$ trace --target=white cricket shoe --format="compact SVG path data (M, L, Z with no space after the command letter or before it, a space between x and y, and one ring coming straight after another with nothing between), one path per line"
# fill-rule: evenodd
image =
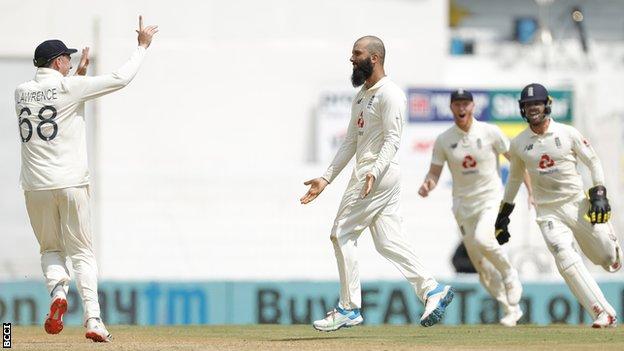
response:
M428 327L438 323L443 318L446 308L450 303L454 296L454 290L451 286L447 285L438 284L438 286L427 294L427 298L425 302L425 310L420 320L421 326Z
M597 317L594 321L592 325L592 328L612 328L617 327L617 317L609 314L605 311L602 311Z
M333 310L327 313L326 317L323 319L314 321L313 326L316 330L329 332L337 330L344 327L346 328L350 327L355 326L363 322L363 318L360 313L360 309L356 309L350 310L343 309L338 306Z
M108 331L101 320L102 319L96 318L89 318L87 321L87 331L85 337L94 341L95 342L108 342L112 341L112 335Z
M507 312L499 321L501 325L508 327L512 327L516 326L518 321L520 320L523 315L523 312L519 305L514 305L516 306L510 306L510 307L507 311Z
M514 279L504 284L505 285L507 300L510 305L518 305L520 301L522 294L522 286L517 276Z

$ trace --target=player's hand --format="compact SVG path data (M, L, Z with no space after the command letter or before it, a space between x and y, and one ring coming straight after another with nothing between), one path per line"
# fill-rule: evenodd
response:
M324 189L328 185L328 181L321 177L313 179L304 182L304 185L308 186L309 185L310 187L308 191L300 200L300 204L306 204L314 200Z
M138 45L143 47L147 49L150 45L152 41L153 35L158 32L158 25L152 25L145 27L143 25L143 19L141 15L139 17L139 29L136 31L138 35Z
M80 61L75 73L75 75L79 75L82 76L86 75L87 71L87 68L90 62L89 57L89 52L90 48L88 47L84 47L86 48L83 48Z
M429 193L435 186L435 182L431 179L427 178L423 183L420 188L418 192L419 195L424 198L425 197L427 197Z
M371 173L367 173L366 176L365 183L360 196L362 199L364 198L371 192L373 185L375 181L375 176Z
M509 217L513 210L516 205L502 202L500 206L498 215L495 224L495 236L498 243L502 245L508 242L510 238L510 234L508 230L508 226L510 222Z
M589 193L590 208L587 214L592 224L605 223L609 221L611 214L611 209L607 197L607 191L605 187L601 185L599 185L589 189L588 193Z

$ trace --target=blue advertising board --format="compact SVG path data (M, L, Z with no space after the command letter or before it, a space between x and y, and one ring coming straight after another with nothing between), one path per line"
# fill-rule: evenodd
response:
M110 282L101 282L99 294L103 320L109 324L150 325L223 324L307 324L321 318L337 304L339 287L337 282L292 281L240 282ZM362 290L363 314L366 324L418 324L423 307L408 282L377 281L363 284ZM525 282L521 305L525 313L522 322L545 325L552 323L587 324L591 321L563 282ZM48 311L49 297L42 282L0 282L0 320L18 325L41 325ZM502 314L502 310L477 282L476 279L449 282L456 288L456 297L448 309L443 324L463 324L496 323ZM620 315L624 315L624 282L613 282L600 283L605 295ZM73 285L68 296L69 309L64 321L69 325L82 325L82 309L78 295Z
M439 89L411 88L407 90L408 108L408 119L410 123L429 122L446 122L454 120L449 107L452 89ZM502 122L522 122L518 104L520 90L513 90L509 89L485 90L470 90L473 95L475 108L474 114L477 119L485 121ZM553 99L551 116L558 121L568 123L572 122L573 112L573 95L571 90L552 90L548 92Z

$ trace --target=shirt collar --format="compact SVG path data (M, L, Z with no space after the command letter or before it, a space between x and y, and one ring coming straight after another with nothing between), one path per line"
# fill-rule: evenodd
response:
M544 134L540 135L541 134L536 134L530 127L528 128L530 135L531 138L536 138L548 135L552 135L554 133L554 129L555 129L558 123L556 123L553 119L549 117L550 118L550 122L547 130Z
M385 84L388 80L387 76L384 76L375 84L371 87L367 89L363 86L362 87L362 92L365 92L375 90L379 88Z
M37 69L35 77L35 80L38 81L55 77L58 78L63 78L63 76L59 71L49 68L41 67Z
M464 135L470 135L473 131L477 123L481 123L473 116L473 120L471 125L468 131L466 132L460 128L454 123L453 122L453 127L456 132L457 133L463 136Z

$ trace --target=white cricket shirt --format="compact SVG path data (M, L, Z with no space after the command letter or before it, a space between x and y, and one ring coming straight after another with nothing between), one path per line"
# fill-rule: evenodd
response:
M139 46L125 64L116 71L110 74L91 77L85 76L71 76L65 77L58 71L47 68L38 68L34 79L18 86L15 91L15 105L19 128L19 136L22 142L21 147L21 186L25 191L55 189L89 184L84 109L84 102L123 88L135 77L147 49Z
M378 182L380 174L384 172L391 163L398 164L398 157L397 153L400 143L406 109L406 97L402 89L385 76L369 89L362 88L356 95L352 104L351 118L345 139L323 177L331 183L354 155L356 155L356 163L353 175L362 180L368 172L372 173Z
M453 183L452 192L455 199L465 203L474 200L481 200L487 198L501 198L502 184L499 171L498 155L509 151L509 142L507 138L498 127L474 119L468 132L464 132L455 124L437 137L433 150L431 164L442 166L447 162L451 172Z
M517 193L525 168L530 176L533 189L533 195L537 205L548 204L570 199L577 196L583 192L583 184L581 176L577 169L577 158L589 167L595 185L604 184L604 176L602 166L595 152L587 140L574 127L556 122L551 119L547 131L541 135L536 134L528 127L511 141L511 164L509 181L505 190L504 202L512 203Z

